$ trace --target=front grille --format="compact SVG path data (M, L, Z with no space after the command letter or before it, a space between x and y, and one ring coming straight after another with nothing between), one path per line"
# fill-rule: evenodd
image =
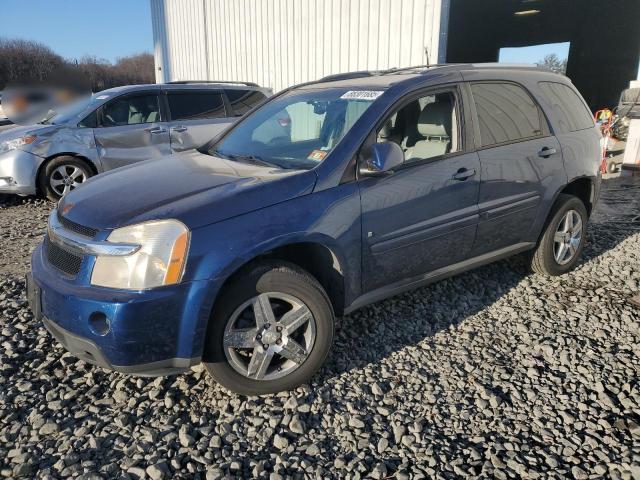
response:
M98 230L78 224L61 216L62 215L58 214L58 219L61 224L64 228L68 230L87 237L92 238L97 234Z
M47 236L44 241L44 249L48 262L56 268L69 275L75 276L79 273L83 258L83 257L67 251L57 245L52 243Z

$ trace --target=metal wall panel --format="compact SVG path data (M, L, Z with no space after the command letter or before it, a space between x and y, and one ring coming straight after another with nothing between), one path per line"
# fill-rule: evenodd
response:
M446 20L449 0L150 0L153 20L157 81L184 80L239 80L250 81L279 90L293 84L316 79L328 74L367 69L379 69L426 64L428 50L430 63L435 63L445 55L438 41L446 36Z

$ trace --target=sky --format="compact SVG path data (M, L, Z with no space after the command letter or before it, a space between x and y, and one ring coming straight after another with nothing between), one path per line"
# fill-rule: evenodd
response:
M556 43L522 47L504 48L500 49L499 62L518 63L524 63L533 64L544 59L545 56L552 53L556 53L560 60L568 58L570 42L565 42L561 43Z
M139 53L153 51L153 41L149 0L0 0L0 37L15 39L34 40L42 43L64 58L76 59L88 54L114 62L117 58Z

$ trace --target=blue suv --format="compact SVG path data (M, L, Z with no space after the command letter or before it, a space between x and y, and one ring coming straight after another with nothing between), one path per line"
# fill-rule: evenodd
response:
M373 302L496 260L526 251L534 272L559 276L576 265L585 242L587 221L599 194L600 136L585 102L567 78L534 68L487 64L434 66L337 75L287 89L253 110L219 138L200 148L125 167L93 179L64 197L51 214L46 237L33 253L28 289L33 313L70 352L88 362L118 371L142 375L178 373L202 362L214 379L231 390L245 394L261 394L290 389L308 381L325 360L332 344L335 318Z

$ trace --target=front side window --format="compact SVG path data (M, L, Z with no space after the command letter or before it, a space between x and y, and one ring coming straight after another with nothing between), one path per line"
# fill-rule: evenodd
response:
M585 105L572 88L562 84L553 82L540 82L539 85L547 100L550 104L562 130L571 132L594 127L594 121L590 112Z
M476 83L471 85L472 93L476 109L480 134L480 142L482 147L521 140L542 135L539 110L531 97L522 87L508 83Z
M226 113L221 92L171 92L167 94L172 120L191 120L221 118L226 117Z
M105 105L102 114L102 126L105 127L131 125L151 123L160 121L160 116L159 97L155 94L144 94L142 95L134 95L118 98Z
M294 90L268 102L240 123L208 151L212 154L236 160L262 161L283 168L309 169L319 164L334 149L355 123L382 91L371 92L349 91L344 88Z
M253 90L231 89L225 90L225 91L231 105L234 116L239 116L243 115L256 106L264 101L266 97L262 92Z
M459 140L459 124L456 112L456 97L451 91L423 96L405 105L398 110L384 123L377 136L377 142L395 142L402 148L406 163L434 158L460 150Z

